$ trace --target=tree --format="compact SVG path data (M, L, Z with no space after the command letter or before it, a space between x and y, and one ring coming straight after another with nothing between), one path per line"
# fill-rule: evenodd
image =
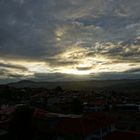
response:
M62 92L63 90L61 86L57 86L55 89L56 92Z
M80 99L77 98L73 99L73 100L71 104L71 107L72 113L77 114L81 114L83 111L83 105Z

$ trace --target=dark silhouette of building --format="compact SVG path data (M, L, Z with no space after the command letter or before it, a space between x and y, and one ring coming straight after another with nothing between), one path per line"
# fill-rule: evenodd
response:
M10 139L15 140L22 140L31 139L33 130L32 124L32 120L33 112L34 110L27 106L21 106L17 107L17 108L15 112L12 120L10 125L9 132Z

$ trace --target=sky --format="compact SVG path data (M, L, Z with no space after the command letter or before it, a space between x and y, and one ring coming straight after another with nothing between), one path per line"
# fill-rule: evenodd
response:
M0 0L0 83L10 82L18 80L29 79L40 81L54 81L100 79L140 79L140 7L140 0Z

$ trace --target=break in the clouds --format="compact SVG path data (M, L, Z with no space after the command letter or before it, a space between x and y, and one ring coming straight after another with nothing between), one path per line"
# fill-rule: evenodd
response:
M9 0L11 1L0 0L0 77L1 81L31 78L40 80L45 78L51 80L66 80L73 79L77 76L87 79L98 78L100 79L105 78L115 78L119 76L120 78L140 78L140 13L140 0L90 0L87 1L83 0L17 0Z

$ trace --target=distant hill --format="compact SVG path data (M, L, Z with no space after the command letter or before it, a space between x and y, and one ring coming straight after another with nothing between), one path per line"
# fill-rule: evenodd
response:
M45 87L43 88L47 88L49 89L54 88L58 86L60 86L64 89L68 89L81 90L90 90L98 88L102 88L107 89L105 88L109 89L107 88L114 89L136 89L140 90L140 80L100 80L84 81L75 81L59 82L38 82L26 80L22 80L24 81L21 81L13 83L8 84L8 86L19 88L25 87L38 88Z

